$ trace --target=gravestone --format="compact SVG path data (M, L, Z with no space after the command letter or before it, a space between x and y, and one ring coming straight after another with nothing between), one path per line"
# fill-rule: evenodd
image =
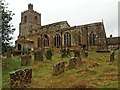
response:
M34 61L43 61L43 54L42 50L40 51L38 51L34 52Z
M80 57L80 51L76 50L74 52L74 57Z
M46 56L47 61L48 60L52 60L52 54L53 56L52 51L50 48L48 51L47 49Z
M110 54L110 62L114 62L114 51L111 51Z
M82 49L81 54L82 52L82 57L87 58L88 56L88 51L84 49Z
M88 56L88 51L83 52L85 53L85 58L89 57Z
M61 52L61 58L63 58L67 57L67 53L66 49L63 49Z
M71 54L69 49L68 48L66 52L67 54L67 58L68 56L71 57Z
M32 69L18 69L18 70L11 72L10 73L10 87L13 88L25 88L29 86L27 86L30 82L31 84L32 76Z
M58 75L64 72L65 66L65 62L59 62L53 66L53 75Z
M69 62L67 67L68 69L72 69L76 67L76 66L80 66L82 63L81 58L79 57L73 57L69 59Z
M31 55L28 54L26 55L21 56L21 66L25 66L30 64L31 60Z

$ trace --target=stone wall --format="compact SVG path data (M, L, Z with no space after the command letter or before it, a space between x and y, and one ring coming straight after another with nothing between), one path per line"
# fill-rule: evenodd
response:
M10 73L10 87L13 88L23 88L28 87L28 84L31 83L32 77L32 69L18 69L18 70L11 72Z

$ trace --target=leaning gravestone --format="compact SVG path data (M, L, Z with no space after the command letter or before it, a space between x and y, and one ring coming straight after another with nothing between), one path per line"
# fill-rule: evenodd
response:
M32 69L18 69L18 70L11 72L10 73L10 87L13 88L23 88L28 87L28 84L31 83L32 77Z
M110 56L110 62L114 62L114 51L111 51Z
M28 54L26 55L21 56L21 66L25 66L30 64L31 60L31 55Z
M64 72L65 66L65 62L59 62L53 66L53 75L58 75Z
M81 58L79 57L73 57L69 59L69 62L67 67L68 69L72 69L76 67L76 66L80 66L82 63Z
M43 52L41 51L37 51L35 52L34 53L34 57L35 61L43 61Z

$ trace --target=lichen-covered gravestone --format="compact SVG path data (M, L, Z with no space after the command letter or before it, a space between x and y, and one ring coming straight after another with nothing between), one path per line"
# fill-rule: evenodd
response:
M76 66L80 66L82 63L81 58L79 57L73 57L69 59L69 62L67 67L68 69L72 69L76 67Z
M64 72L65 66L65 62L59 62L53 66L53 75L58 75Z
M10 73L10 87L13 88L24 88L28 87L28 84L31 83L32 77L32 69L18 69L18 70L11 72Z
M41 51L37 51L35 52L34 53L34 60L37 61L43 61L43 52Z
M30 64L31 60L31 55L28 54L26 55L21 56L21 66L25 66Z

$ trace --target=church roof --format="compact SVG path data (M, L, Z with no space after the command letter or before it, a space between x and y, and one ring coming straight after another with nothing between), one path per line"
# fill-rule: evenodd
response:
M40 28L42 29L44 28L48 28L48 29L52 27L56 28L57 27L65 28L66 27L70 27L70 26L67 21L59 21L61 22L57 22L50 24L44 25ZM63 27L61 26L66 25L68 26Z

